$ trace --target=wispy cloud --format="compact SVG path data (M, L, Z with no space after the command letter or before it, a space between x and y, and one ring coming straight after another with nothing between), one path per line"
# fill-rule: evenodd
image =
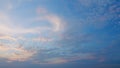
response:
M4 12L9 12L13 10L13 9L20 8L18 7L22 6L23 2L24 3L32 2L32 0L5 0L0 2L1 6L0 4L2 10L6 11Z
M8 61L12 61L10 62L15 61L25 61L31 58L35 53L35 51L29 51L21 47L18 46L20 45L9 45L9 46L5 44L0 44L0 58L8 59L6 60ZM19 47L14 47L17 46Z
M36 9L37 14L45 14L49 12L44 8L40 7L39 7Z
M68 56L65 55L64 57L60 56L62 57L58 56L59 57L55 56L57 57L53 56L51 59L51 57L47 58L43 58L42 60L35 60L32 62L39 64L61 64L66 63L73 62L77 60L81 61L84 60L95 60L97 58L92 55L93 54L87 53L81 53L79 54L72 54Z
M0 15L0 31L1 29L0 34L5 34L6 36L6 34L10 35L21 34L34 33L32 34L37 33L41 33L39 32L45 28L36 27L34 28L26 28L22 26L17 26L19 25L14 26L15 24L16 23L12 21L14 20L6 14L1 12Z
M46 43L53 41L53 39L49 38L41 37L37 37L39 38L33 38L33 41L42 42L48 42Z
M37 10L36 11L39 16L34 20L42 21L41 20L47 21L53 25L53 26L52 30L56 32L61 30L65 27L64 26L65 21L64 20L63 21L61 17L60 19L60 17L56 15L51 13L44 8L39 8L41 7L37 8ZM40 14L42 15L39 15Z
M36 64L34 65L30 65L33 66L37 65L36 67L40 68L39 66L43 67L42 66L44 65L50 67L48 66L60 65L64 68L64 65L68 65L72 63L73 63L73 65L69 65L74 67L74 64L79 66L79 63L86 63L84 68L87 67L86 64L91 65L91 62L93 62L92 64L100 63L105 64L102 62L113 63L118 63L120 55L118 54L120 41L119 36L120 38L120 30L119 32L120 27L119 16L120 18L119 9L120 11L119 5L119 1L117 0L67 0L0 0L0 60L11 62L10 65L15 63L16 64L22 63L22 67L25 67L23 65ZM1 66L4 62L0 61L0 67L3 67ZM80 68L81 67L85 65L80 64ZM3 65L7 66L7 63ZM42 68L46 68L48 67L44 67ZM113 62L110 61L115 61ZM54 64L52 65L49 64Z
M52 58L50 59L46 59L44 63L45 64L56 64L65 63L69 61L63 58ZM41 63L42 65L42 62Z
M0 36L0 40L5 40L16 41L16 38L12 37L13 36L9 36L5 35L7 36L4 35L2 36Z
M1 31L0 33L2 34L6 34L4 35L9 34L10 35L21 34L34 33L32 34L36 33L39 33L39 31L40 33L39 28L28 28L16 27L11 27L8 25L2 25L1 23L0 27Z

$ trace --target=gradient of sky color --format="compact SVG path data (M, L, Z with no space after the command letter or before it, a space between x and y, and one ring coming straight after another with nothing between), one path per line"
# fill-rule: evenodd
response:
M120 0L0 0L0 68L120 68Z

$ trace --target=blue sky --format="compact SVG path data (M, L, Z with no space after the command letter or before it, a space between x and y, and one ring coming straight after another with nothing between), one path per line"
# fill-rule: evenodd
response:
M120 53L119 55L120 49L120 0L1 0L0 3L0 68L119 68L120 66Z

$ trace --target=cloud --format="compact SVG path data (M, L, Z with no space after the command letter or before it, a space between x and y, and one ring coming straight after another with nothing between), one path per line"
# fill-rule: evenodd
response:
M70 61L81 60L94 60L95 58L95 56L91 53L76 53L78 54L74 54L74 56L70 57Z
M19 8L19 7L23 5L21 4L28 2L26 3L34 1L32 0L3 0L5 1L0 1L1 6L0 4L2 10L7 11L5 12L9 12L13 9Z
M42 20L43 22L43 20L46 21L47 21L53 25L52 30L56 32L61 31L64 27L64 25L62 25L66 22L64 21L58 16L49 12L44 8L42 8L38 7L36 11L38 15L41 14L40 16L35 19L35 20L40 21Z
M92 54L88 53L81 53L79 54L72 54L68 56L66 56L66 55L62 57L63 56L54 57L56 56L45 58L45 57L41 60L33 60L34 63L39 64L61 64L66 63L73 62L77 60L81 61L82 60L92 60L96 59Z
M50 38L40 37L38 38L33 38L33 41L44 42L50 42L54 40Z
M90 6L93 2L90 0L78 0L80 3L81 4L85 6Z
M48 21L48 22L53 26L49 28L49 26L42 27L38 26L34 27L33 26L29 28L22 26L16 25L16 23L12 17L9 17L8 14L2 13L1 11L0 15L1 13L0 20L0 40L6 40L10 41L10 43L3 43L4 41L2 43L0 46L0 58L7 59L9 61L26 61L30 59L36 55L33 55L37 53L36 52L39 48L39 46L36 50L36 48L38 45L37 43L33 45L36 45L35 50L36 51L32 51L32 52L24 48L24 47L28 48L31 46L26 47L28 43L32 43L30 42L28 42L28 40L33 42L33 43L37 41L42 42L48 42L46 43L53 41L53 37L55 36L51 35L53 36L50 35L50 38L43 37L44 36L39 33L41 33L43 30L43 34L44 34L45 30L47 33L47 30L52 30L51 32L52 34L59 32L61 29L62 24L63 22L60 17L56 16L58 15L50 14L47 15L45 14L42 16L41 15L42 20ZM51 63L58 63L65 62L65 60L64 59L56 58L56 59L53 57L55 59L52 59L44 58L43 62L40 62L43 63L45 62L46 63L52 62ZM30 38L32 39L28 39L24 36L27 35L27 36L29 35L33 35L35 34L39 34L41 35L38 35L36 39L36 37L28 37ZM48 12L46 10L42 9L38 9L38 12L43 13L44 13ZM20 40L24 41L26 43L21 46L19 44L22 42ZM48 48L49 50L49 46L48 45L44 47L46 48L44 49L47 49ZM41 36L41 37L38 37L38 36L42 35ZM55 60L55 61L51 62L53 61L50 60ZM42 11L40 10L44 10L45 11ZM57 59L59 61L56 61ZM47 60L44 59L49 59ZM37 54L39 54L38 52ZM34 57L33 59L35 59ZM39 61L41 61L40 59Z
M9 24L9 26L11 22L11 18L9 17L10 16L2 12L0 12L0 24Z
M46 64L57 64L69 62L65 59L63 58L50 58L52 59L47 59L45 60Z
M9 36L5 35L7 36L2 35L4 36L0 36L0 40L5 40L16 41L16 38Z
M14 8L12 3L8 3L6 6L7 11L8 10L12 10Z
M45 29L48 29L46 28L36 27L26 28L22 26L17 25L15 24L16 22L11 21L13 20L12 17L8 17L10 16L4 13L0 12L0 34L9 35L23 34L33 33L33 34L37 33L41 33L39 32ZM15 27L15 25L16 25L16 26Z
M45 10L47 9L40 7L38 7L36 11L38 15L39 14L45 14L49 12Z
M9 11L10 11L18 5L15 6L15 3L12 2L12 0L6 0L4 1L0 1L2 11L8 12Z
M44 17L53 25L53 30L56 31L60 31L62 29L63 25L61 24L65 23L57 16L53 15L49 15Z
M10 62L15 61L25 61L31 58L35 53L35 51L29 51L25 49L22 47L14 47L16 46L20 46L18 45L17 45L13 46L15 45L6 46L5 44L1 44L0 47L0 58L8 59L6 60L8 61L12 61Z
M1 23L0 28L1 31L0 34L5 34L5 35L7 34L12 35L19 34L23 34L34 33L32 34L36 33L40 33L39 28L35 27L37 28L25 28L14 26L16 27L12 27L8 25L2 25Z

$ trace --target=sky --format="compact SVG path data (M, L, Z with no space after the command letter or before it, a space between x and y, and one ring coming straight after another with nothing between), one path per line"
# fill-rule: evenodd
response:
M0 68L120 68L120 0L0 0Z

